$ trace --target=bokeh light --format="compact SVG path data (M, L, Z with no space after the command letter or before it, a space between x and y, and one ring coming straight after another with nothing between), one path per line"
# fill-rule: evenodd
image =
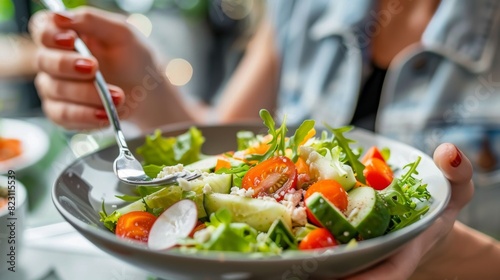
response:
M151 20L146 16L142 14L130 14L126 21L130 24L138 29L144 36L149 37L151 34L153 26Z
M70 146L73 153L77 158L82 156L93 152L100 148L98 144L92 136L87 134L76 134L71 137L70 142Z
M154 0L116 0L117 5L123 10L130 13L145 13L149 11L153 6L154 2Z
M193 75L193 68L189 62L185 60L180 58L176 58L171 60L167 65L165 73L171 84L178 86L182 86L187 84L191 79Z

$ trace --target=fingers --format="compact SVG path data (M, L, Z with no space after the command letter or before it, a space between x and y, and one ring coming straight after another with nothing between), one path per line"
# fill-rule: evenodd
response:
M104 109L100 109L79 104L63 102L58 100L47 99L42 104L45 115L54 122L65 128L78 130L85 129L93 129L106 126L109 124Z
M471 199L474 191L472 180L473 168L468 158L452 144L446 143L441 145L434 151L434 160L437 165L442 171L446 178L450 181L452 189L452 196L448 207L457 212L463 208Z
M343 279L344 280L378 280L376 279L393 280L408 279L416 268L420 260L421 254L416 253L420 251L416 242L412 242L390 257L373 267L357 274Z
M43 100L48 99L61 101L71 103L76 103L97 108L102 108L102 102L95 85L93 81L85 81L57 80L44 73L41 73L36 77L35 81L39 94ZM125 96L122 90L116 86L108 85L113 102L118 107L124 104Z
M104 44L113 44L115 45L125 43L129 40L133 33L123 16L116 14L88 7L71 10L70 12L58 13L54 13L43 11L36 13L30 21L29 28L31 35L36 43L48 47L52 47L64 49L73 49L73 44L77 34L85 36L89 35L94 38L99 40Z
M63 29L70 29L74 30L81 35L91 35L97 39L101 40L104 44L108 43L113 45L124 43L129 40L132 35L131 30L124 17L120 15L89 7L85 7L72 10L70 12L54 14L53 19L56 26Z
M56 48L66 50L74 50L74 43L77 36L75 31L60 28L54 24L54 14L43 11L35 14L30 22L29 27L31 36L36 44L41 45L50 48Z
M54 77L82 81L89 81L94 79L98 66L97 60L92 57L83 57L78 53L67 51L59 51L51 49L42 49L38 51L37 60L37 65L39 70L48 74Z
M36 77L35 81L43 106L46 116L56 123L68 129L88 129L101 127L107 125L107 116L104 110L100 97L94 84L92 81L81 81L59 80L52 77L45 73L41 73ZM123 91L116 86L108 85L113 101L119 113L125 102L125 96Z

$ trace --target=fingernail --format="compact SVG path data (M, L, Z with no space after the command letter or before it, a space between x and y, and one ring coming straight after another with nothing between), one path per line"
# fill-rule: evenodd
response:
M111 89L110 90L111 97L113 101L113 102L115 105L119 105L121 101L121 97L120 93L117 92Z
M92 60L84 59L77 59L75 62L75 66L74 66L76 71L86 74L88 74L92 72L94 66L94 62Z
M462 156L460 150L455 146L456 151L456 155L455 157L450 163L451 166L456 168L457 167L461 164L462 160Z
M72 23L73 22L73 18L71 14L67 13L55 13L54 16L54 20L58 23L62 25L68 25Z
M65 33L59 33L54 36L54 40L56 44L63 47L72 48L74 47L74 38L71 34Z
M105 110L96 110L95 113L95 117L98 119L103 120L107 120L108 118L107 114L106 114Z

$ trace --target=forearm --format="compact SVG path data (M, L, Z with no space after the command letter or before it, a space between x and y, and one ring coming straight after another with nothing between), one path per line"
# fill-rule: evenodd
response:
M436 250L430 253L429 257L420 265L411 279L478 279L493 279L500 276L500 242L490 237L472 229L456 221L452 231L442 243L437 245Z
M248 47L245 56L225 89L217 110L217 114L219 122L230 122L240 120L259 119L258 111L263 108L274 111L276 106L276 96L279 72L279 60L277 50L275 45L272 25L268 22L264 22Z

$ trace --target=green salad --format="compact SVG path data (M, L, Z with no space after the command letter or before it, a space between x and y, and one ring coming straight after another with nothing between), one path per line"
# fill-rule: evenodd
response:
M403 228L419 220L428 210L432 198L425 183L417 177L420 158L403 166L389 165L390 147L358 147L348 136L351 126L336 128L325 125L325 129L317 133L314 120L306 120L294 131L288 131L285 120L278 126L267 110L261 110L260 115L269 132L265 135L257 135L249 131L239 131L235 137L237 149L217 155L204 155L201 151L205 140L200 130L195 127L176 137L163 137L159 131L146 137L144 144L136 150L142 156L145 172L152 177L163 177L185 169L201 173L201 177L191 181L180 179L175 184L162 186L138 186L133 195L118 196L129 203L109 214L103 209L100 214L103 225L119 237L142 242L153 250L166 250L176 248L187 251L223 251L279 254L285 250L311 250L331 247L378 237Z

